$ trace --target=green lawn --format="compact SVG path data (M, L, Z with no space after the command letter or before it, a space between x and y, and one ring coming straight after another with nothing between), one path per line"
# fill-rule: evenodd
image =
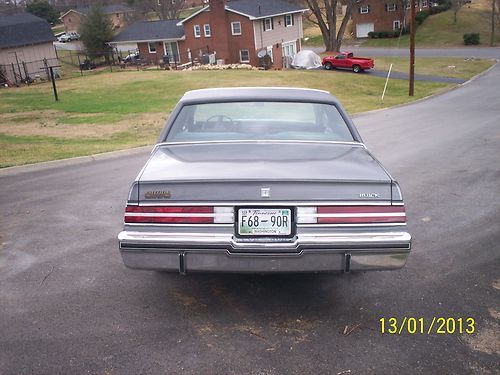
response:
M64 32L64 26L63 24L60 24L56 25L52 27L52 31L54 34L55 35L59 33Z
M491 34L491 14L488 8L487 4L491 4L491 1L480 0L474 2L470 7L465 6L458 12L457 25L453 24L453 13L451 10L428 17L421 26L417 27L416 40L416 47L453 47L464 46L463 41L463 33L480 33L480 37L481 45L489 47ZM407 47L409 44L409 36L404 34L398 42L398 38L376 39L367 39L362 45L366 47L397 47L399 42L399 47ZM497 26L496 38L496 42L500 42L500 32Z
M468 79L487 69L496 62L491 59L478 59L470 60L446 57L440 58L421 58L417 57L415 61L415 68L416 74L431 75L458 78ZM405 57L374 57L376 68L378 70L389 70L390 64L393 63L392 71L399 72L409 72L409 58Z
M185 91L200 88L230 86L294 86L328 90L339 98L351 114L408 102L436 92L448 86L440 83L416 82L415 98L407 97L407 82L402 80L391 80L384 101L380 101L385 79L347 73L319 71L191 71L179 72L155 71L130 71L108 72L58 81L59 102L54 102L51 85L46 83L23 88L0 89L0 167L4 167L84 155L150 144L154 142L170 111Z

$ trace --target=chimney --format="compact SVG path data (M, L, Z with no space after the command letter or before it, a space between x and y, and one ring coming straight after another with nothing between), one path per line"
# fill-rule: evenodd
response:
M230 36L229 24L225 7L227 0L209 0L210 11L208 12L213 36L211 40L213 50L217 51L217 59L223 59L227 62L230 62L229 41L229 34Z

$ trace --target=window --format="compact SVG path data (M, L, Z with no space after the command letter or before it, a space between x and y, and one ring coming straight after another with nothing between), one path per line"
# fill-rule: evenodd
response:
M164 140L168 142L181 142L190 141L194 142L242 140L247 141L272 140L334 141L353 141L353 137L343 117L335 105L306 102L286 102L277 100L272 102L260 101L218 102L211 103L184 105L171 126Z
M389 3L391 4L386 4L386 11L391 12L397 11L396 10L396 4L394 3Z
M422 0L422 7L428 7L428 0Z
M156 44L153 42L149 42L148 45L149 53L156 53Z
M273 19L271 18L265 18L263 23L264 27L264 31L268 31L273 30Z
M369 13L369 5L364 5L359 8L361 14L365 14Z
M249 54L249 50L240 50L240 62L250 62Z
M241 23L239 22L233 22L231 23L232 35L241 35Z
M393 20L393 29L394 31L402 29L401 28L401 22L399 20L395 20L394 22Z
M201 30L200 25L194 25L194 34L195 38L200 38L201 36Z
M282 53L284 57L291 57L293 58L296 54L296 41L289 41L291 42L286 42L282 43Z
M284 16L285 26L286 27L290 27L294 25L294 19L293 14L287 14Z
M209 24L205 24L204 27L204 33L205 37L211 37L211 29Z

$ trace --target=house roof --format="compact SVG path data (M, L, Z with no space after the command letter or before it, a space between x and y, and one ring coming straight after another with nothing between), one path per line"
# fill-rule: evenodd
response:
M306 10L304 7L282 0L268 0L264 1L246 0L232 0L227 2L226 6L226 10L234 12L248 17L251 19L258 19L292 13L302 12Z
M113 39L113 43L117 43L145 41L178 40L184 38L184 33L183 26L177 26L178 20L161 20L157 21L142 21L133 23L120 33Z
M293 13L303 12L308 10L302 7L284 0L268 0L259 2L254 0L229 0L225 6L225 10L242 15L249 18L251 20L255 20L275 16ZM209 8L209 4L183 20L179 21L179 25L203 12Z
M102 6L101 8L104 14L124 13L133 12L134 10L126 6L119 4L114 4L110 5ZM91 7L79 7L71 9L69 11L63 14L60 18L64 17L69 13L73 11L84 15L88 15L91 11Z
M0 48L6 48L17 47L36 44L51 42L55 39L50 26L47 21L29 13L20 13L6 16L0 15Z

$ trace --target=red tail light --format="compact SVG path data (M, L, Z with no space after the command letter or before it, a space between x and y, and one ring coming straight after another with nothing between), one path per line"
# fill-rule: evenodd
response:
M209 224L214 223L214 208L206 206L126 206L125 223L166 223L189 224Z
M325 206L321 207L317 207L317 223L324 224L330 223L333 224L355 224L388 223L402 223L406 222L405 210L404 206Z

